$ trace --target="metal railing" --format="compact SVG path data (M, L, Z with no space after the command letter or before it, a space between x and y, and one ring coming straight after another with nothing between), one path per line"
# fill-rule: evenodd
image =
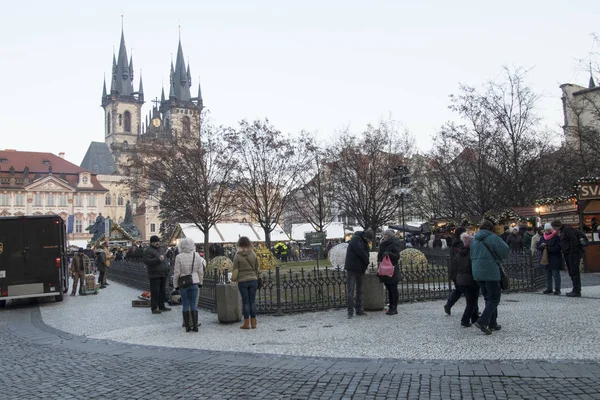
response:
M346 308L346 287L347 283L346 272L341 268L315 268L295 271L278 267L260 274L263 284L257 293L256 304L260 313L279 315L290 313ZM449 279L450 255L427 255L427 262L401 266L398 287L400 303L445 299L453 288L453 284ZM502 266L510 280L509 292L526 291L536 291L545 284L544 268L540 267L535 256L528 252L512 254ZM112 263L109 275L111 279L144 290L149 290L149 284L144 263L122 261ZM216 284L228 282L228 270L221 271L215 270L205 271L203 284L199 294L199 307L216 312ZM376 273L375 265L371 265L367 273Z

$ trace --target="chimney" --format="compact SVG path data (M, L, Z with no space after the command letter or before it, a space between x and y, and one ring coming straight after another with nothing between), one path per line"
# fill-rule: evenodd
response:
M59 152L59 154L58 154L60 158L64 159L65 157L65 152Z

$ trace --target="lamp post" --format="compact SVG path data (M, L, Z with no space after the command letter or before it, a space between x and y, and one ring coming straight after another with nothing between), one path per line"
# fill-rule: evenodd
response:
M400 202L401 216L401 222L402 226L403 238L405 238L405 222L404 203L405 197L409 196L410 188L409 190L410 183L409 170L407 166L401 165L394 168L395 175L393 179L393 183L395 187L395 193L398 198Z

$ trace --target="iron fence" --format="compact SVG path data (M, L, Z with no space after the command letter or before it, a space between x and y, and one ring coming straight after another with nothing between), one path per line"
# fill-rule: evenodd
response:
M279 315L289 313L346 308L346 291L347 283L346 272L341 268L315 268L295 271L277 266L274 270L261 273L263 284L257 293L256 305L260 313ZM445 299L454 287L449 279L450 255L432 254L427 256L427 262L416 264L402 265L398 285L399 299L400 303ZM503 268L510 280L510 292L539 290L545 283L545 273L530 252L518 253L513 253L503 264ZM145 267L143 263L125 261L112 263L110 275L111 279L147 291L149 286ZM216 292L216 285L221 282L228 283L228 270L220 271L215 269L205 271L203 285L199 292L198 306L215 312L217 303ZM376 273L375 265L370 265L368 273Z

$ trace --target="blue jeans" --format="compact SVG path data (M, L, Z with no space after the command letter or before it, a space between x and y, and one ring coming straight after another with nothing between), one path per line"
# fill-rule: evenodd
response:
M485 307L477 322L480 324L491 328L497 326L497 308L500 302L501 294L500 281L478 281L481 291L481 292L485 300Z
M547 286L547 290L552 290L552 286L553 280L554 278L554 284L555 290L559 291L561 288L561 279L560 270L558 269L553 269L549 266L551 265L546 265L545 268L546 272Z
M183 312L186 312L190 310L195 311L197 310L197 301L198 293L199 289L197 284L193 284L189 287L179 289L182 301L183 307Z
M252 281L238 282L238 288L242 298L243 312L244 319L252 318L256 318L256 310L255 301L256 293L258 289L258 280L250 280Z

